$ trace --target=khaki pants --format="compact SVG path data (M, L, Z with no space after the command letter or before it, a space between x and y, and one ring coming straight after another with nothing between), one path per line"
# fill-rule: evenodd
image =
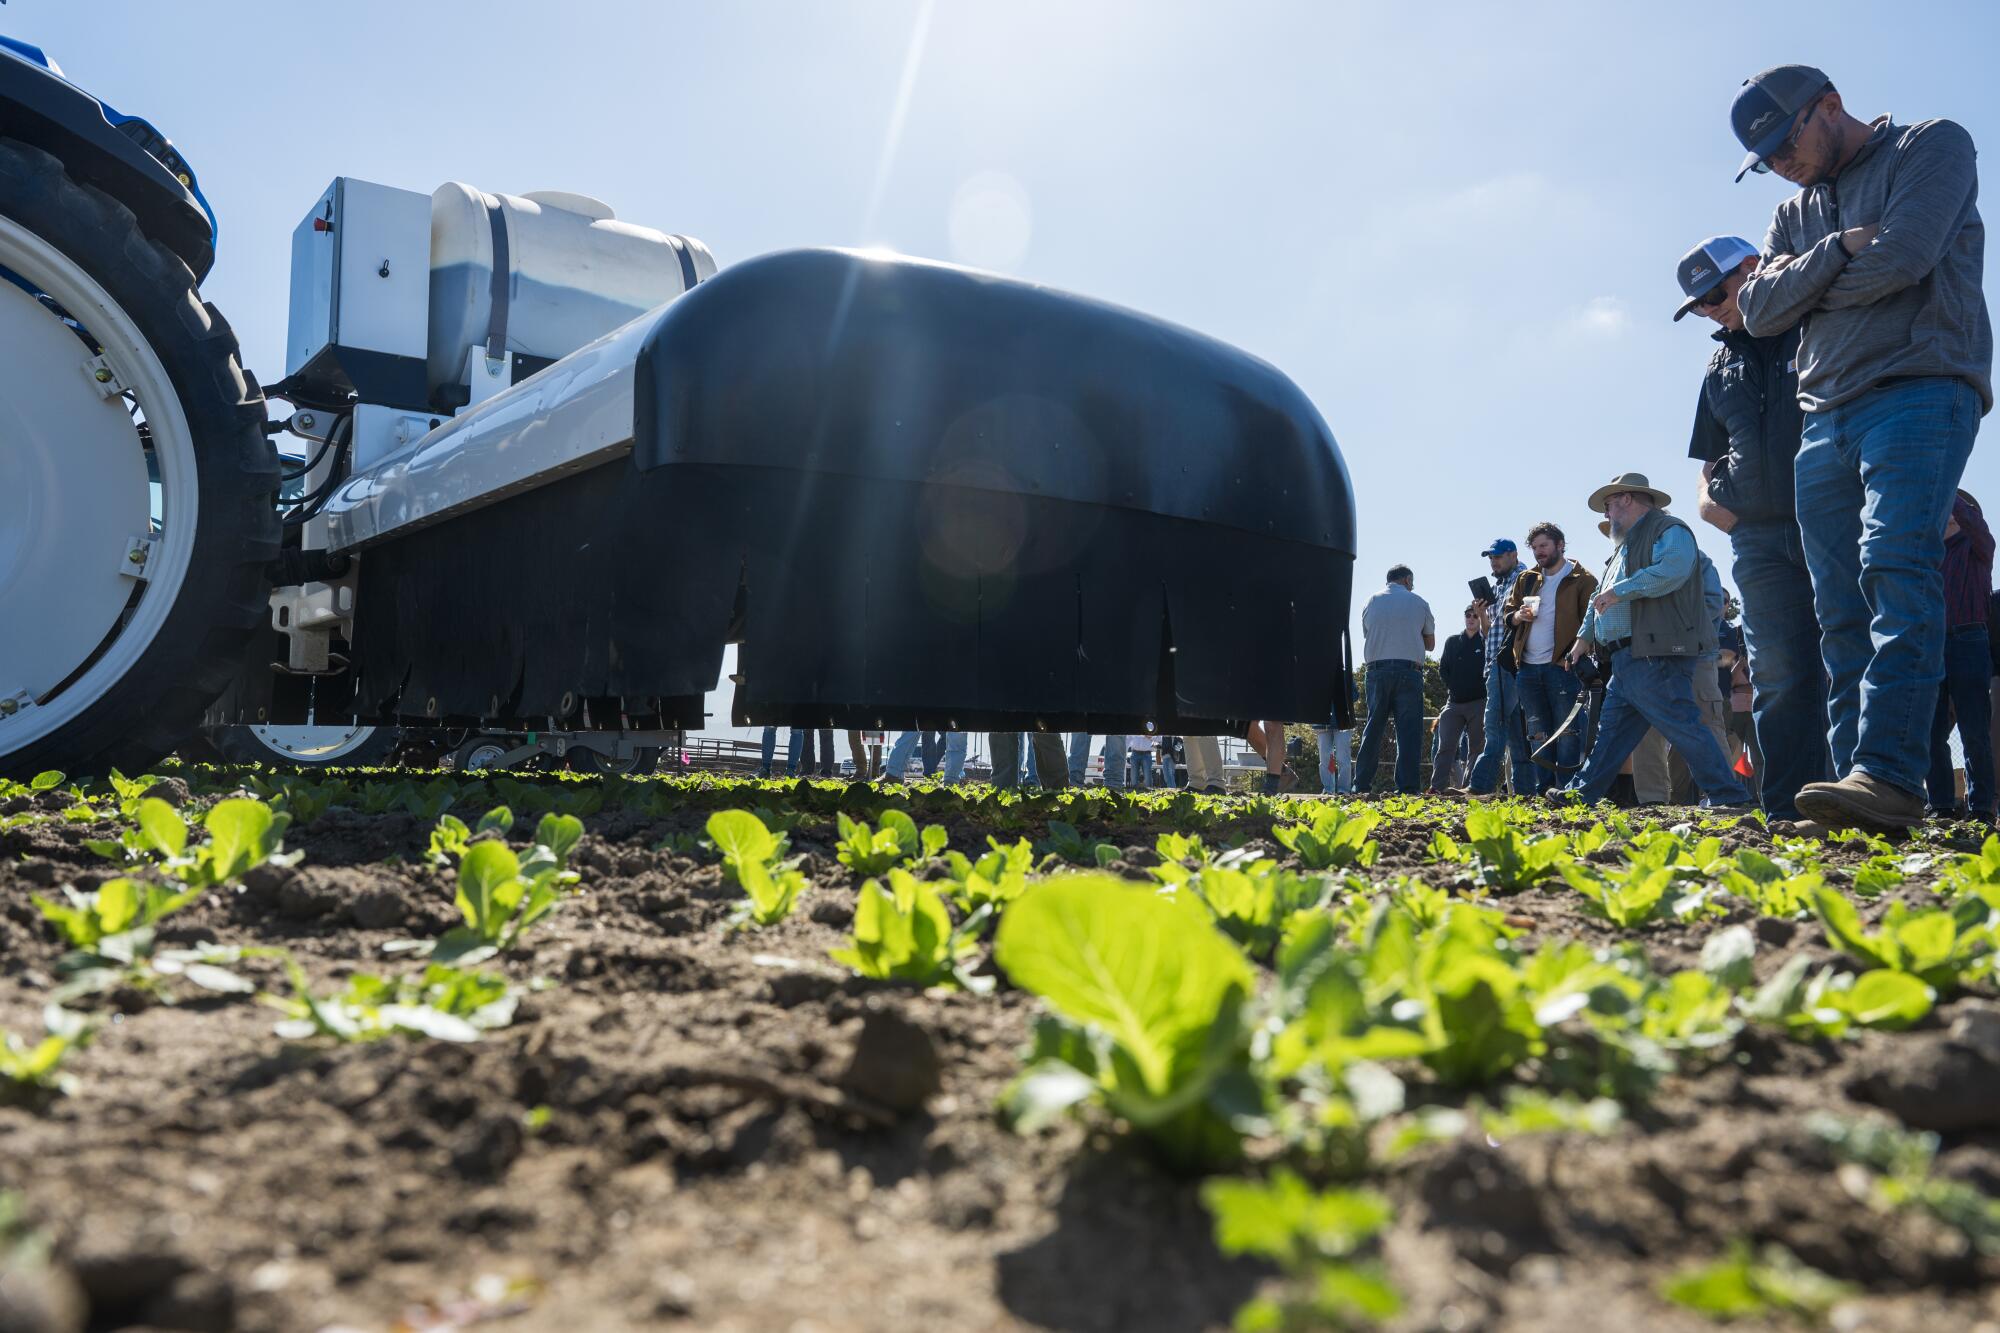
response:
M1632 772L1636 797L1642 804L1693 803L1700 795L1684 760L1670 748L1658 731L1650 729L1632 756ZM1733 754L1729 734L1729 705L1714 668L1698 664L1694 679L1694 696L1699 713L1726 759Z
M1225 787L1219 740L1213 736L1185 736L1184 740L1189 774L1189 788L1198 789L1208 786Z

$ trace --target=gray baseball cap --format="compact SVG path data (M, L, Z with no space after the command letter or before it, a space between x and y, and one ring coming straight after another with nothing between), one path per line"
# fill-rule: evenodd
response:
M1764 160L1787 141L1801 112L1822 93L1831 88L1831 82L1822 71L1809 65L1791 64L1769 68L1747 79L1731 107L1732 129L1748 152L1736 175L1737 182L1751 170L1768 170Z
M1757 257L1760 251L1743 237L1719 236L1705 240L1682 257L1677 267L1677 279L1686 299L1676 310L1673 319L1677 322L1695 308L1696 301L1715 287L1745 259Z

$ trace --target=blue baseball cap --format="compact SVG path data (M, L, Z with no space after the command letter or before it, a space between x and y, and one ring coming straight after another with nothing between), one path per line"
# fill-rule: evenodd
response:
M1734 178L1739 182L1745 174L1762 166L1766 158L1785 143L1804 109L1832 86L1825 73L1810 65L1780 65L1761 72L1746 80L1731 108L1732 129L1748 153Z
M1513 540L1502 537L1493 541L1489 547L1480 553L1484 557L1492 557L1499 554L1516 552L1518 548Z
M1758 257L1759 250L1742 237L1723 236L1708 238L1683 256L1677 267L1677 280L1686 298L1672 317L1677 322L1692 310L1698 300L1716 286L1745 259Z

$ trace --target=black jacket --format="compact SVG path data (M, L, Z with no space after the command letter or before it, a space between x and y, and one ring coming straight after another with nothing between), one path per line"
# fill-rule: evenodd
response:
M1710 496L1745 521L1784 519L1794 517L1793 467L1802 432L1802 413L1797 401L1797 329L1769 338L1755 338L1744 332L1717 331L1712 337L1720 344L1712 356L1703 381L1689 449L1690 458L1719 463L1710 482Z
M1485 680L1485 639L1481 634L1459 634L1447 638L1439 660L1440 673L1447 689L1448 701L1453 704L1482 700L1486 697Z

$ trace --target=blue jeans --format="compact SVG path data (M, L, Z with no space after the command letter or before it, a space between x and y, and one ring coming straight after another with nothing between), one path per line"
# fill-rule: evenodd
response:
M1105 735L1103 748L1104 782L1109 789L1122 789L1127 779L1128 740L1124 734ZM1070 738L1068 753L1068 766L1072 784L1078 786L1084 785L1092 735L1087 733L1073 733Z
M1528 753L1515 672L1494 661L1487 666L1487 703L1484 721L1484 746L1473 767L1466 787L1475 795L1490 795L1497 789L1503 752L1511 746L1516 789L1523 790L1530 779L1526 775L1534 767Z
M1947 810L1958 805L1949 742L1950 731L1956 721L1965 758L1967 804L1972 812L1990 817L1995 808L1994 754L1992 750L1990 680L1992 670L1987 627L1979 623L1952 628L1947 634L1944 652L1944 680L1937 699L1931 735L1931 758L1927 782L1930 807Z
M1926 377L1880 387L1839 406L1807 415L1794 478L1805 555L1812 577L1829 690L1829 742L1834 772L1843 777L1857 769L1912 794L1922 794L1930 762L1930 730L1944 668L1943 533L1978 426L1982 402L1972 386L1956 378Z
M1362 795L1371 791L1383 741L1392 719L1395 725L1397 750L1395 782L1397 792L1412 794L1419 793L1423 750L1423 700L1421 667L1413 661L1384 660L1367 664L1366 693L1368 711L1357 764L1355 787Z
M1353 791L1353 769L1352 730L1328 727L1314 728L1319 755L1320 774L1323 793L1343 794Z
M1628 648L1617 651L1592 753L1567 789L1594 803L1604 798L1625 762L1651 727L1682 754L1707 804L1746 804L1750 797L1705 722L1693 695L1696 659L1690 656L1637 658Z
M1795 798L1803 784L1830 779L1832 768L1825 737L1827 730L1826 674L1821 658L1821 633L1814 607L1812 582L1795 519L1739 521L1729 534L1734 554L1733 574L1743 605L1742 619L1753 689L1752 717L1763 769L1759 774L1762 807L1770 819L1798 820Z
M899 734L884 763L882 777L886 781L902 782L906 780L907 770L911 760L916 757L925 735L923 730L907 730Z
M948 784L957 784L964 781L969 735L962 731L949 731L945 733L945 740L941 779Z
M767 725L762 731L760 753L760 777L771 777L775 751L777 727ZM797 775L803 740L803 729L791 727L788 731L786 772L789 777Z
M1580 691L1580 682L1567 668L1554 662L1542 664L1526 663L1517 672L1517 687L1530 757L1526 780L1516 782L1517 789L1524 789L1523 794L1535 794L1562 784L1561 774L1541 767L1532 761L1532 753L1568 716ZM1579 767L1582 737L1580 726L1567 733L1557 742L1555 759L1560 769L1572 773Z

